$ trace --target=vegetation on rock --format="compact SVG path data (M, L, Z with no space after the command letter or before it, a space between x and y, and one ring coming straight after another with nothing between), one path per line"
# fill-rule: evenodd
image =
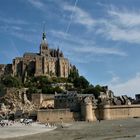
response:
M9 76L11 75L1 77L0 81L0 93L4 88L5 87L14 87L18 88L23 87L28 88L28 93L32 93L30 94L36 93L51 94L55 94L55 92L59 93L63 93L65 88L65 90L75 90L79 93L88 94L94 94L97 99L101 91L103 91L102 87L99 85L96 86L90 85L89 81L83 76L79 76L78 70L74 66L73 70L71 70L69 75L68 78L52 77L43 76L31 77L27 77L25 82L23 84L18 77ZM63 89L61 88L61 84L66 87Z
M17 87L18 88L22 86L22 84L20 80L19 79L19 78L11 76L12 75L6 75L8 76L3 76L1 79L1 84L6 87Z
M82 93L85 94L93 94L97 100L98 98L98 97L100 94L100 92L103 92L103 88L99 85L96 85L95 87L92 85L91 84L88 88L84 89Z

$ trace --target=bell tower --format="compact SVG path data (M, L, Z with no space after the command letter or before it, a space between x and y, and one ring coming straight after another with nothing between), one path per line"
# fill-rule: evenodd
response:
M45 27L45 23L44 21L43 27L42 40L40 46L40 55L43 56L50 56L50 52L48 46L47 40L46 37Z
M47 41L46 38L46 33L44 31L42 35L42 40L40 46L40 55L43 56L50 56L50 54Z

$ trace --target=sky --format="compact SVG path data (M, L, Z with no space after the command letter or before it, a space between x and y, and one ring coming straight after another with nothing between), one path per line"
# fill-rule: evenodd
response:
M140 0L1 0L0 5L0 63L3 64L12 63L13 57L22 56L26 52L39 52L39 46L41 41L43 29L45 30L47 35L47 40L50 48L60 48L63 52L66 58L69 58L70 62L78 68L80 75L84 76L94 85L100 84L101 85L108 85L115 95L127 95L133 97L137 94L140 94L140 18ZM45 24L45 29L42 28Z

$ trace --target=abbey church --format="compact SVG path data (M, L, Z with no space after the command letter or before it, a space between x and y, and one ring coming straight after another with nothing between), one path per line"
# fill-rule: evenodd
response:
M46 33L44 32L42 36L42 40L40 45L40 49L39 53L24 53L23 57L17 57L13 59L13 63L11 64L6 65L2 64L0 66L0 75L11 74L11 75L23 78L27 76L43 76L58 77L67 78L70 72L70 68L71 70L72 68L68 59L64 57L63 52L58 49L50 49L47 42L46 37Z

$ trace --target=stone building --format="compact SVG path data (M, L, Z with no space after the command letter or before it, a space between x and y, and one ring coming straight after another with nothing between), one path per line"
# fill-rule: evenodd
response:
M59 49L50 49L47 42L46 38L46 34L44 33L43 32L42 40L40 46L40 52L38 53L26 53L21 57L15 58L13 61L12 70L13 68L13 76L19 76L24 77L28 75L30 76L32 75L36 76L40 76L44 75L45 76L58 77L62 77L67 78L69 74L70 68L70 64L68 59L63 57L65 56L63 54Z
M32 102L37 108L37 109L41 108L39 109L44 109L42 108L46 109L50 109L54 108L54 94L39 94L35 93L37 94L32 94Z
M39 53L24 53L23 57L17 57L13 59L13 63L10 65L0 65L0 75L9 74L20 77L23 79L24 79L28 76L45 76L56 77L60 77L67 78L72 67L68 59L64 57L63 52L58 49L50 49L47 42L45 33L43 33L42 38L41 44L40 45L40 49Z
M75 91L70 91L68 92L67 90L67 93L64 93L60 94L60 93L55 95L54 102L54 108L56 109L60 109L69 108L71 111L76 112L80 111L81 109L81 102L84 98L89 97L92 99L92 103L95 104L96 100L95 102L95 98L93 94L79 94Z

